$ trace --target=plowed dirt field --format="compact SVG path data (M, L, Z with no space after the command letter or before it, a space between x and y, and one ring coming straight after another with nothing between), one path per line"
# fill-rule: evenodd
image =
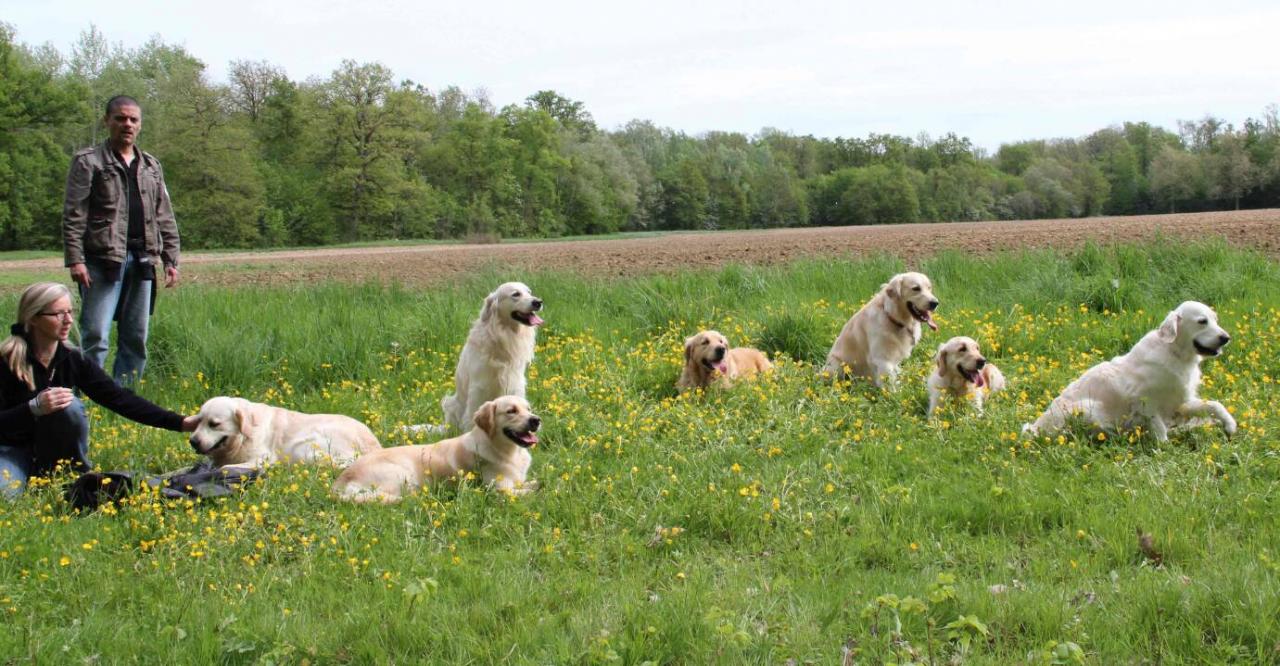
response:
M1251 211L1077 219L784 229L754 231L684 232L629 238L533 242L509 242L487 245L451 244L223 253L187 253L183 259L183 283L225 284L307 282L330 280L385 280L417 285L446 281L481 267L501 266L524 272L543 270L567 270L598 277L618 277L734 263L775 264L806 257L893 254L911 261L950 248L978 253L1023 248L1073 248L1089 240L1104 242L1131 242L1160 237L1182 239L1221 237L1233 245L1255 248L1280 258L1280 208ZM0 262L0 271L58 269L61 261L46 259Z

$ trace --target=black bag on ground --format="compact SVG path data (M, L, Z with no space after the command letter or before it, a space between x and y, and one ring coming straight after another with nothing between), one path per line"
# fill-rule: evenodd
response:
M259 471L235 468L223 469L215 468L209 461L201 461L190 468L165 475L148 477L143 481L147 485L158 489L161 497L172 499L194 499L224 497L232 494L242 486L256 479Z
M133 488L132 474L124 472L108 472L90 471L67 483L63 489L64 498L75 510L92 511L107 503L119 501L130 494Z

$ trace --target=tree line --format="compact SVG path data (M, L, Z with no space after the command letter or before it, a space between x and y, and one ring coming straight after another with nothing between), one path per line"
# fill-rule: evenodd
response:
M100 121L107 98L130 93L143 105L144 127L139 146L161 158L186 247L261 247L394 239L559 236L641 230L750 228L1077 217L1280 206L1280 122L1275 104L1239 128L1215 117L1179 122L1175 132L1140 121L1102 129L1082 138L1032 140L1002 145L993 156L953 133L939 138L873 134L864 138L798 136L766 127L754 136L720 131L693 136L637 119L613 131L598 127L584 105L547 89L499 109L483 94L401 80L382 64L345 61L327 77L296 81L268 61L232 61L227 83L210 82L204 63L183 48L155 38L135 50L112 44L92 27L65 54L48 44L34 47L18 42L14 29L0 22L0 250L60 247L62 196L71 153L105 139Z

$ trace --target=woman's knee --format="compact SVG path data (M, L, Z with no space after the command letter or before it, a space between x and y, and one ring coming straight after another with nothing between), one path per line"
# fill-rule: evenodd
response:
M58 435L60 439L65 437L77 440L87 440L89 422L86 409L82 401L77 397L73 396L71 402L66 408L46 415L37 420L37 428L41 430L43 435Z
M23 493L29 476L30 460L30 451L14 447L0 446L0 497L9 500L15 499Z

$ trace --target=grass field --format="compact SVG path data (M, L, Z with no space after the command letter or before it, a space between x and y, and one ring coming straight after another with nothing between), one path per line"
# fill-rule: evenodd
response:
M141 393L177 410L191 412L207 397L228 393L305 411L341 412L365 420L388 446L406 443L396 426L438 419L459 347L485 293L505 278L526 280L548 304L530 379L530 400L545 422L531 472L543 489L515 500L470 485L444 487L391 507L336 504L326 495L333 471L279 467L236 499L193 505L137 496L118 509L85 516L67 513L53 481L0 511L0 663L767 663L1270 663L1280 661L1280 414L1273 404L1280 363L1280 265L1222 245L1159 243L980 256L944 253L914 266L933 277L941 331L926 334L893 393L859 382L833 385L814 376L842 323L902 264L893 259L805 262L774 268L733 267L622 281L587 279L567 273L481 275L445 289L333 284L189 287L164 294L152 329L153 361ZM1017 431L1084 367L1121 353L1186 298L1211 303L1234 340L1221 357L1206 361L1203 395L1226 403L1241 425L1233 440L1212 429L1183 433L1162 445L1143 435L1022 440ZM924 382L934 347L952 335L974 336L1011 382L980 417L959 405L926 423ZM779 361L774 374L727 391L675 394L684 336L714 326L736 344L760 346ZM92 453L102 468L161 471L195 462L182 436L135 425L96 409ZM16 293L6 289L0 310L13 313Z

